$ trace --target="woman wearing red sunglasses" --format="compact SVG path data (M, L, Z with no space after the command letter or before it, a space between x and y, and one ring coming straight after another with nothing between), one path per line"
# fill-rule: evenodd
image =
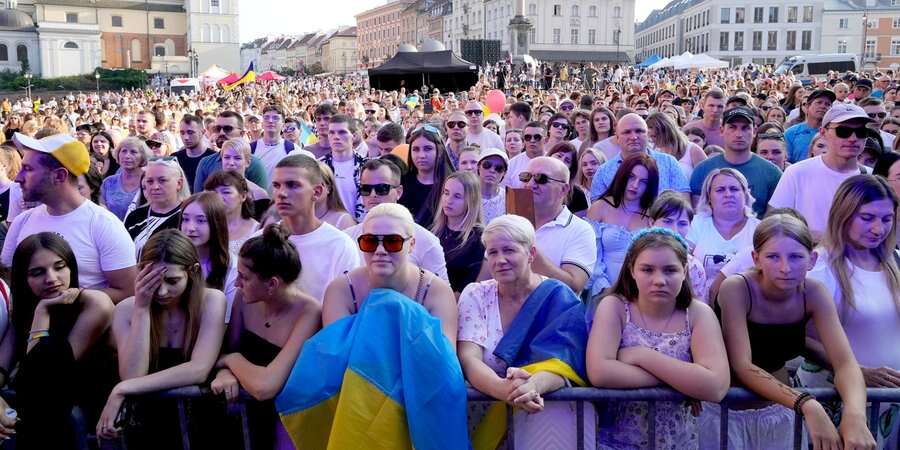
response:
M357 313L371 290L378 288L392 289L406 295L409 299L422 305L434 316L440 320L442 330L452 347L456 348L457 320L457 309L455 297L449 284L431 272L418 267L411 262L410 255L415 244L412 215L404 206L394 203L383 203L369 210L363 222L363 230L357 241L366 265L345 273L345 277L335 278L329 285L325 293L322 314L324 327L344 317Z

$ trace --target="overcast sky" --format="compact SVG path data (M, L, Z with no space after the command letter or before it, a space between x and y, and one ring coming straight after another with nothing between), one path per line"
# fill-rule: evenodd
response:
M387 0L327 0L323 1L313 0L294 1L286 0L243 0L240 5L240 33L242 43L259 37L278 34L296 34L323 29L334 28L341 25L355 25L355 14L378 5L385 4ZM652 10L665 6L669 0L636 0L636 21L642 21Z

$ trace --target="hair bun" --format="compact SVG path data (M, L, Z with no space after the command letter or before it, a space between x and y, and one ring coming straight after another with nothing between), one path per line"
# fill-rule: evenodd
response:
M266 245L270 247L281 247L288 243L290 234L284 227L277 223L275 224L271 224L264 229L262 236Z

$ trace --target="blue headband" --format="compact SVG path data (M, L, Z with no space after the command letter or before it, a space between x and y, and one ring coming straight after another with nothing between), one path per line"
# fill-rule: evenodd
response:
M643 229L635 233L632 237L629 247L629 252L637 240L651 234L659 234L671 237L680 243L684 248L686 252L690 253L690 245L687 240L677 233L667 228L657 227L652 227Z

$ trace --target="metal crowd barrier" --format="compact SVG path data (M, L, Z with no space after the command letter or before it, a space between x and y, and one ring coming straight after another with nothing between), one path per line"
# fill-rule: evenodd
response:
M585 403L631 402L635 401L648 403L648 440L650 450L655 450L656 442L655 416L657 402L677 402L691 399L670 388L625 389L564 388L544 396L545 401L563 401L576 403L577 450L585 450L584 433L584 413ZM176 400L184 450L191 450L186 402L193 398L211 394L208 389L197 386L189 386L161 392L156 395L162 398L170 398ZM757 395L743 388L731 388L724 399L719 403L721 411L720 430L720 448L724 450L728 449L728 439L729 405L750 401L762 400ZM868 426L870 430L877 430L879 408L882 403L900 403L900 388L869 388L867 392L867 400L870 407L868 413ZM236 405L241 424L244 450L251 450L249 429L246 412L246 402L254 400L243 392L242 399ZM827 388L797 389L812 394L820 401L832 401L841 399L835 389ZM802 435L802 417L795 414L794 423L793 448L797 450L801 449ZM508 421L507 448L513 450L515 443L515 431L512 418L512 408L507 408ZM471 402L492 402L496 400L470 387L467 399ZM120 440L118 448L126 449L124 440Z

